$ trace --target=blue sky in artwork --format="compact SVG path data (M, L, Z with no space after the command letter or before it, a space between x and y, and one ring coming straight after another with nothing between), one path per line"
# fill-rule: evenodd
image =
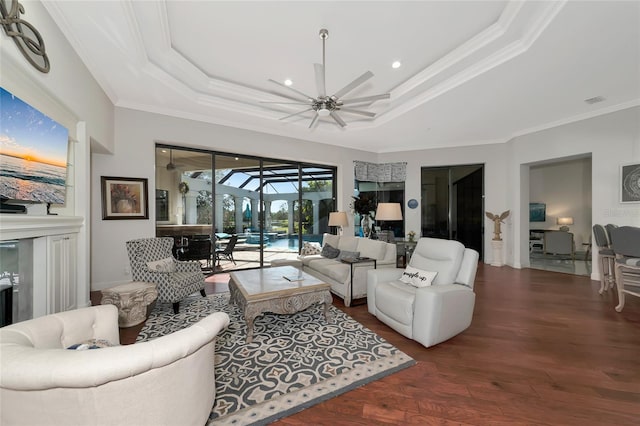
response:
M0 153L28 160L61 166L67 165L68 130L63 126L37 110L4 89L0 87Z

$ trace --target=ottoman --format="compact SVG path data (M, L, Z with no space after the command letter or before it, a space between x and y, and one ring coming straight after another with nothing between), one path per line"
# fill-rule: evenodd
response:
M295 267L299 269L302 267L302 263L300 260L296 259L274 259L270 261L271 268L272 267L287 266L291 266Z
M102 290L102 297L101 304L114 304L118 309L118 323L121 328L130 327L141 323L146 320L153 305L150 305L157 299L158 295L155 284L144 282L133 282L120 285L108 289Z

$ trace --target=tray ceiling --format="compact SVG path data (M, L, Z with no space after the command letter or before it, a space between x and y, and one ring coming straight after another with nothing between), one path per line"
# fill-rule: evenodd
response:
M375 152L383 152L503 142L515 136L640 104L640 2L590 1L469 1L355 2L94 1L86 2L56 0L43 3L114 105ZM343 130L329 117L321 119L317 127L308 129L312 112L285 120L278 119L302 109L299 105L264 104L260 101L276 101L291 93L267 81L291 79L295 89L316 96L313 64L323 62L319 28L327 28L326 80L327 92L336 91L369 69L375 76L348 95L352 97L391 92L391 99L376 102L365 109L378 113L374 119L340 113L348 124ZM583 101L600 95L606 100L592 105ZM403 63L397 70L390 66L396 59Z

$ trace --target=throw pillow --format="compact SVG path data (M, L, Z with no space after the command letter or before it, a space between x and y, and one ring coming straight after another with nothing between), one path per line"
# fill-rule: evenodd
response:
M340 250L340 253L338 257L338 260L346 259L350 259L354 260L360 257L360 252L354 251Z
M147 267L151 270L157 272L175 272L175 265L174 261L172 257L167 258L163 259L157 261L147 262Z
M405 283L413 286L418 288L422 287L431 286L432 283L437 274L437 272L426 271L416 268L409 266L407 266L399 280Z
M329 244L325 244L323 248L322 247L321 256L322 256L329 259L333 259L339 256L340 252L341 251L336 248L335 248Z
M316 244L308 242L304 242L303 247L301 251L301 255L313 255L320 254L321 252L321 248Z
M107 347L116 346L107 340L103 339L90 339L70 346L66 349L73 350L82 350L97 349Z

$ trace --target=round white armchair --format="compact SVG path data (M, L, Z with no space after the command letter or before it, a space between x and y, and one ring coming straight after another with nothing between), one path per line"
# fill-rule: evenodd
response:
M215 336L230 323L227 314L220 312L214 313L186 329L146 342L129 345L119 345L118 312L114 305L101 305L46 316L0 328L0 422L3 426L14 425L81 425L205 425L215 399L214 356ZM92 339L104 339L116 345L92 350L67 350L70 346Z

